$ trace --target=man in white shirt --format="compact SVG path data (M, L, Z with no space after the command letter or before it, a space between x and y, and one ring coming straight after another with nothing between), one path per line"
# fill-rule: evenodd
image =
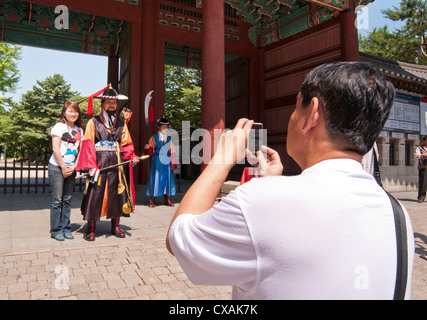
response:
M393 299L396 276L396 240L392 205L387 195L370 174L362 169L361 159L371 148L388 117L394 96L394 87L373 67L360 63L333 63L323 65L310 72L303 84L293 113L288 124L287 151L303 170L302 174L291 177L281 176L283 168L277 152L264 146L264 150L272 159L268 163L261 151L257 153L261 178L255 179L239 187L214 207L214 201L230 169L245 156L245 147L253 121L240 119L235 128L222 136L212 160L186 194L173 217L167 238L167 247L176 257L190 280L196 284L233 285L233 299ZM407 213L404 209L408 236L408 278L405 298L409 299L414 247L412 227ZM221 161L228 156L233 158L232 163Z

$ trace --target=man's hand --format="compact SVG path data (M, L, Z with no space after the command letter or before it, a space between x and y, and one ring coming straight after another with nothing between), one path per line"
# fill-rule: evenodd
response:
M243 118L238 121L238 122L233 130L225 132L221 135L220 139L217 144L215 153L210 162L210 164L220 165L224 165L230 169L236 164L245 158L247 141L251 129L254 121Z
M141 161L137 158L139 157L134 157L132 160L132 165L135 165Z
M88 175L92 177L97 173L95 172L100 169L97 168L90 168L88 172L90 174Z
M227 176L230 170L234 165L245 157L246 148L246 144L253 121L246 119L240 119L234 129L223 134L219 140L215 154L209 163L198 178L189 189L180 203L171 222L171 226L174 220L180 215L184 213L197 215L205 212L211 208L214 204L216 197L220 191L221 187ZM168 250L172 253L169 244L168 236L166 241Z
M271 176L282 175L283 170L283 166L281 162L279 154L274 150L266 146L262 146L262 151L257 151L258 166L256 169L261 177L267 176ZM263 153L268 155L271 160L267 160Z

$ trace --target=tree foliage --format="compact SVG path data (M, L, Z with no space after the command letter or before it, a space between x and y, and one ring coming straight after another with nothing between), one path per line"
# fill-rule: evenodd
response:
M176 67L165 65L165 95L164 102L165 116L169 121L174 129L178 130L182 128L182 121L190 121L190 126L194 128L200 127L201 117L201 70L187 69L179 67Z
M6 43L0 43L0 94L1 92L0 101L0 114L5 108L5 104L9 104L12 100L4 95L7 93L13 92L17 87L19 81L19 77L18 62L21 58L21 47L15 45L11 45Z
M78 99L78 92L70 91L70 86L60 74L55 74L42 81L37 81L37 83L32 89L23 94L19 103L13 103L8 113L9 122L7 127L2 127L0 131L0 140L7 142L8 150L8 154L14 154L16 157L21 151L35 150L33 152L50 150L51 139L50 134L51 127L60 119L62 107L65 101Z
M375 55L391 59L422 65L427 65L427 56L423 53L422 44L426 36L427 30L427 0L402 0L399 7L393 7L393 9L382 10L382 13L389 19L395 21L404 21L405 25L400 29L390 32L387 26L380 28L376 28L366 36L359 36L360 50Z

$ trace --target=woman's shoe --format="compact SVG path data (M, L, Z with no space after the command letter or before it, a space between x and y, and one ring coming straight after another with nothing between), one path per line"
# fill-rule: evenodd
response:
M53 237L55 240L61 241L64 241L65 239L63 234L58 234Z
M64 234L64 238L67 239L74 239L74 237L71 232L68 232Z

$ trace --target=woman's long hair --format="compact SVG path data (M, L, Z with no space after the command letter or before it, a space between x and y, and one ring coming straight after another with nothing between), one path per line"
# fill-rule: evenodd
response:
M82 126L81 111L77 103L72 101L66 101L63 106L62 108L60 122L67 124L67 121L65 117L65 113L68 108L72 108L74 111L78 112L79 115L76 121L75 120L75 125L81 128Z

